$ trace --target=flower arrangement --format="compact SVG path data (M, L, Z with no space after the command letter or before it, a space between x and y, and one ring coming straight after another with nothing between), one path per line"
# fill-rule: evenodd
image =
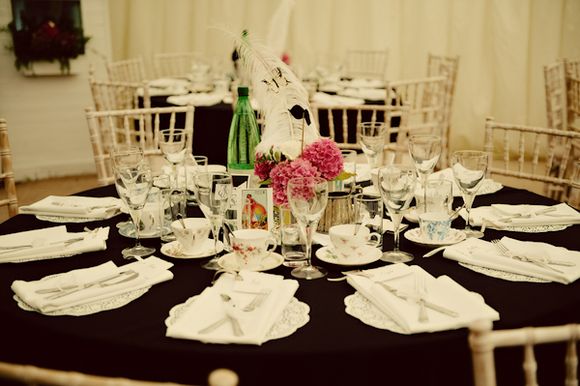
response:
M326 138L321 138L308 145L301 151L301 141L289 141L271 149L265 153L257 153L254 169L255 174L261 179L261 185L272 185L275 205L283 206L288 203L286 189L289 179L296 177L321 177L329 181L346 179L353 175L343 170L343 158L340 150L334 141Z
M85 52L84 48L90 37L83 36L82 29L73 27L66 23L59 24L51 19L48 19L39 24L26 23L21 29L16 28L16 24L12 22L8 25L7 29L11 32L13 40L13 45L11 48L16 56L15 63L15 67L19 69L23 68L30 69L33 62L38 61L52 61L57 60L60 65L61 72L66 73L70 72L70 60L77 57Z

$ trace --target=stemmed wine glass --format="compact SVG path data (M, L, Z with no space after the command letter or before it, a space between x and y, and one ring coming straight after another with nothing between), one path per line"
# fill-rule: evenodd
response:
M470 214L472 205L476 194L483 182L486 174L488 163L488 154L482 151L463 150L454 152L451 158L451 162L453 174L455 181L461 191L464 201L465 207L467 214L466 225L464 231L467 237L478 238L483 237L483 232L470 228Z
M132 144L117 144L112 150L110 155L113 172L113 175L118 168L131 167L135 167L144 161L144 153L142 147ZM117 226L120 230L122 229L128 234L132 226L132 220L117 222Z
M326 269L312 265L311 260L312 241L313 233L316 229L323 212L327 205L328 199L328 181L319 177L296 177L288 180L287 191L288 201L292 212L306 238L306 248L307 264L296 268L291 271L292 276L309 280L324 277L327 273Z
M416 174L414 167L405 165L393 164L380 169L378 173L378 179L379 189L384 202L393 223L394 233L394 246L392 251L388 251L383 253L381 260L394 263L411 261L414 258L412 254L399 250L399 229L403 213L409 206L411 201L414 196L416 181Z
M414 162L417 173L419 177L423 193L423 212L427 212L426 183L429 175L433 172L441 153L441 138L436 135L426 135L412 135L409 139L409 153ZM418 207L416 211L420 211Z
M140 244L140 232L141 214L147 200L148 195L152 185L152 173L148 164L142 162L134 166L120 166L115 168L115 185L120 198L124 201L128 208L135 230L135 246L126 248L122 252L123 257L127 258L132 257L142 257L147 256L155 252L155 248L145 247Z
M387 131L385 123L379 122L362 122L358 124L359 129L361 146L371 170L378 167L380 158L383 154L387 133Z
M212 259L201 266L204 268L214 270L220 269L217 256L218 252L218 242L219 232L223 224L225 214L228 209L233 189L232 176L226 172L202 172L195 175L195 184L197 191L197 197L200 208L206 218L210 220L212 227L212 233L214 241L214 255Z

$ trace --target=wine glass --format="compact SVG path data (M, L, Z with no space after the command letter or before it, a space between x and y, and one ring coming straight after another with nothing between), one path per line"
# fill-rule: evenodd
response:
M387 134L387 131L385 123L379 122L362 122L358 124L361 146L371 170L378 167L381 157L383 153Z
M478 238L483 237L483 232L470 228L470 212L476 194L484 180L488 164L488 154L482 151L462 150L464 151L457 151L452 154L451 161L452 168L455 181L461 191L464 201L467 217L464 231L467 237Z
M185 159L187 150L186 147L186 142L187 132L183 129L167 129L159 131L159 147L162 152L164 157L172 166L172 173L175 179L173 185L174 189L178 189L179 185L179 181L177 165L183 164Z
M318 177L296 177L288 180L287 191L288 200L292 212L306 238L306 248L307 264L303 265L292 270L291 275L297 278L301 278L309 280L319 278L326 276L327 272L324 268L313 266L311 262L312 238L323 212L327 205L328 199L328 183L325 179Z
M114 175L117 168L130 167L135 167L144 161L144 153L142 147L132 144L118 144L112 149L110 154L113 172ZM119 228L128 232L132 226L132 219L120 222L115 225Z
M155 252L155 248L145 247L140 244L141 214L147 200L148 195L152 185L152 173L148 164L143 162L135 166L120 166L115 169L115 185L120 198L124 201L128 208L135 230L135 246L126 248L122 252L123 257L127 258L132 257L142 257L147 256Z
M218 242L219 232L223 224L225 214L228 208L233 188L232 176L226 172L202 172L195 175L195 184L199 206L206 218L210 220L212 227L212 233L214 241L214 255L212 259L201 266L204 268L214 270L220 269L217 256L218 250Z
M392 251L388 251L383 253L381 260L394 263L411 261L414 258L412 254L399 250L399 229L403 213L409 206L414 194L416 182L416 173L414 167L405 165L393 164L380 169L378 173L378 183L382 198L393 222L394 234L394 246Z
M427 212L426 193L426 184L428 177L433 171L439 159L441 152L441 137L434 135L412 135L409 139L409 153L414 162L417 173L419 177L423 193L423 212ZM417 208L417 212L419 213L419 208Z

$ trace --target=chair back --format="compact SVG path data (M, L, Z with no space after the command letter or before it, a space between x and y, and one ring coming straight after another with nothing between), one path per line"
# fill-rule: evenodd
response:
M580 138L580 132L569 131L497 122L489 116L486 120L485 135L485 150L489 155L488 175L499 175L507 177L517 186L530 189L530 182L539 182L545 195L564 201L569 184L570 166L574 159L572 155L572 144Z
M546 96L547 125L550 128L561 130L568 130L567 107L566 76L564 61L557 61L559 62L544 66L545 98Z
M311 106L316 124L322 136L327 136L334 140L339 148L361 151L359 123L364 122L384 122L389 133L389 137L385 145L385 153L391 154L390 159L400 160L408 151L403 139L406 137L407 123L409 109L405 106L363 105L336 105L332 106L312 104Z
M4 362L0 362L0 378L17 382L16 384L37 385L64 386L74 385L77 386L111 386L115 385L128 386L192 386L190 385L166 382L145 381L116 377L111 377L92 375L78 372L44 368L30 365L23 365ZM216 369L209 374L208 379L209 386L235 386L239 383L239 378L237 374L231 370L227 369Z
M191 74L193 62L201 61L199 54L192 52L182 52L180 53L158 53L153 55L153 67L156 78L171 77L186 77Z
M146 80L146 75L144 63L142 57L134 58L107 63L107 70L110 81L119 82L140 83Z
M361 77L369 79L375 79L384 80L386 76L386 72L388 61L388 50L348 50L345 57L344 66L345 76L350 77Z
M568 95L567 102L567 111L568 129L571 130L580 131L580 75L572 78L572 76L567 78Z
M96 111L113 110L122 110L133 109L141 107L147 108L151 107L151 99L149 89L147 82L132 83L124 82L99 81L90 76L89 81L94 107Z
M16 191L15 180L12 165L12 156L7 127L7 121L0 117L0 192L3 192L0 196L0 207L6 207L8 212L8 216L11 217L18 214L18 200Z
M525 380L525 386L538 386L537 373L538 363L535 358L534 347L538 345L561 342L566 343L566 353L563 365L566 375L565 382L566 386L578 385L577 371L578 361L576 346L576 342L580 336L580 324L574 324L544 327L531 327L514 329L498 330L492 331L492 321L479 321L470 326L469 343L471 351L475 386L496 386L497 383L495 365L494 348L522 346L523 350L523 369Z
M191 155L194 121L194 106L180 106L178 107L144 108L127 110L118 110L96 111L92 109L86 109L86 115L98 179L99 183L103 185L111 184L114 180L111 156L112 150L120 145L136 145L142 148L154 171L161 169L164 163L161 151L159 147L159 131L165 129L173 129L180 128L185 129L188 135L186 145Z
M448 164L448 159L449 155L448 148L449 139L447 130L448 124L445 111L446 107L446 90L448 83L448 79L445 75L425 78L411 79L388 82L386 84L386 105L405 105L409 107L409 116L407 124L407 137L416 134L431 134L440 136L442 148L439 166L444 169ZM405 142L401 144L407 146L406 138L400 138Z
M566 72L566 76L569 77L580 78L580 59L563 59L564 63Z

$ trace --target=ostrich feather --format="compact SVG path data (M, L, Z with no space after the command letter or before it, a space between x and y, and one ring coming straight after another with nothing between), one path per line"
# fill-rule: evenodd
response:
M284 52L288 33L288 29L292 10L295 4L295 0L281 0L276 10L270 20L266 41L273 53L281 57Z
M245 32L241 38L225 30L233 39L236 47L242 68L250 82L251 94L257 101L264 120L264 124L261 141L257 148L258 152L267 153L272 147L277 148L281 145L290 142L311 143L318 139L319 135L309 103L308 93L298 78L286 64L266 46L250 39Z

